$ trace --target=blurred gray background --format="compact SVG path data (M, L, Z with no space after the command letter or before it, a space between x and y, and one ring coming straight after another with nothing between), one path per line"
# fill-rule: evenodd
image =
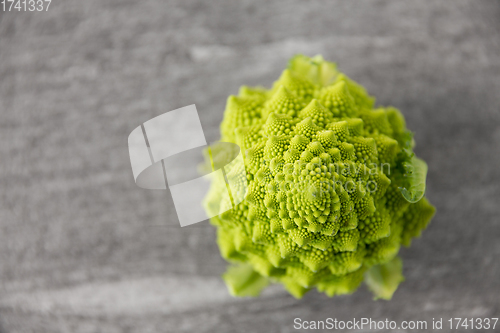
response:
M368 318L384 320L431 320L439 317L500 317L500 166L500 2L494 1L207 1L53 0L48 12L0 12L0 332L222 332L293 332L293 318L306 320ZM179 226L170 195L165 191L140 190L133 182L126 137L138 125L155 116L189 104L196 103L207 138L215 141L227 96L236 93L241 84L270 86L286 65L287 59L298 52L310 55L319 54L338 63L341 70L365 86L380 104L400 107L410 128L416 133L417 153L429 163L428 197L439 211L423 236L402 252L406 279L390 302L375 301L365 288L350 296L333 298L314 292L297 301L276 285L256 299L231 299L219 277L226 267L216 247L214 229L206 222L184 228Z

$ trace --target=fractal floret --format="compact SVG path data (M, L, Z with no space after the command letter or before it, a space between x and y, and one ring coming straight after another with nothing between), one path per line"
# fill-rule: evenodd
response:
M335 64L324 60L321 56L309 57L298 55L291 59L287 68L269 90L259 87L241 87L238 96L229 96L221 127L221 142L235 143L244 157L244 173L225 175L247 186L243 201L233 206L220 194L228 188L223 180L214 181L204 203L206 209L213 217L210 222L217 227L218 243L222 257L232 263L223 277L231 293L237 296L256 296L269 282L280 283L297 299L313 288L330 296L353 293L364 280L376 298L390 299L403 278L401 259L397 256L401 245L409 246L412 238L419 236L434 215L435 209L424 196L427 165L413 154L414 141L401 112L392 107L375 107L375 99L360 85L338 71ZM223 165L224 149L214 146L209 157ZM230 207L220 214L216 213L222 206Z

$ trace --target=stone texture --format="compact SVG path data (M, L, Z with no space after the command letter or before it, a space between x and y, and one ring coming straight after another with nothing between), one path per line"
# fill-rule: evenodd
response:
M292 332L294 317L310 320L361 317L402 321L438 318L500 316L500 244L499 203L500 159L500 4L494 1L254 1L83 1L53 1L48 12L0 13L0 279L0 332ZM159 114L190 104L196 103L208 140L215 140L227 96L236 93L239 85L272 84L284 67L288 58L298 52L310 55L320 53L361 84L384 105L400 107L418 141L417 153L429 163L428 196L439 211L424 236L403 252L405 280L391 302L373 301L366 289L349 296L330 299L313 291L299 302L275 286L258 299L234 299L228 296L219 276L226 267L217 250L214 231L207 222L180 229L168 192L142 190L133 183L127 147L127 135L139 124Z

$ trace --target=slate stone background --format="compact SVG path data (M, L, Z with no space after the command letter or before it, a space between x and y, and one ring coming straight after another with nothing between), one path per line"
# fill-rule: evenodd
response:
M368 318L379 320L428 320L455 317L500 317L500 166L500 2L496 1L197 1L53 0L48 12L0 12L0 332L142 332L293 332L293 318L306 320ZM157 115L195 102L208 139L215 140L227 96L236 93L241 84L270 86L284 68L289 57L298 52L310 55L321 53L369 90L379 104L400 107L417 138L417 153L429 163L428 197L439 211L424 236L402 251L406 279L390 302L375 301L364 288L353 295L331 299L314 291L297 301L276 285L256 299L231 299L219 277L226 267L216 248L214 230L207 222L180 229L168 192L142 190L133 183L127 147L127 136L136 126Z

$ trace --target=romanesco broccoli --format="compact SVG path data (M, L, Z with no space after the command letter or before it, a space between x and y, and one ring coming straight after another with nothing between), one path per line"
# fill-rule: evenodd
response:
M309 57L298 55L290 60L288 67L269 90L259 87L241 87L238 96L229 97L221 126L221 141L236 143L242 149L247 174L248 190L244 201L210 221L217 227L219 248L222 256L234 264L223 277L231 293L238 296L255 296L270 282L281 282L293 296L299 298L313 288L332 296L353 293L364 279L377 298L390 299L402 279L402 263L397 255L401 244L409 246L412 238L418 236L430 221L436 210L424 196L427 165L413 154L413 135L407 130L403 115L394 107L374 107L375 101L363 87L338 71L335 64L324 60L321 56ZM213 183L204 203L208 211L219 206L225 184ZM216 146L212 151L214 160L219 156Z

